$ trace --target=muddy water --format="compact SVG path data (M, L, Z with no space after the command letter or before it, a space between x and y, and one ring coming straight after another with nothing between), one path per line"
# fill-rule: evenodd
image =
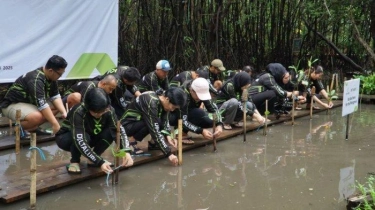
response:
M311 121L309 117L296 119L296 123L293 127L289 122L269 127L267 136L263 136L262 130L248 133L247 142L243 144L241 136L224 141L218 143L218 152L213 154L211 145L184 153L183 158L183 166L177 167L170 166L166 159L120 172L120 184L114 187L106 185L106 178L102 177L41 195L37 197L37 203L38 209L78 209L82 210L107 209L222 209L298 209L345 209L346 202L345 198L355 191L353 187L356 180L364 182L369 172L375 172L375 165L373 160L375 141L375 105L362 105L361 109L350 117L349 139L345 141L346 117L341 117L341 108L333 109L329 115L324 112L315 115ZM14 161L11 154L3 152L0 157L1 164L0 173L3 174L12 167ZM50 161L54 159L68 159L67 155L56 149L54 145L48 146L42 148L49 153ZM27 209L29 204L27 199L16 203L5 205L0 203L0 209Z

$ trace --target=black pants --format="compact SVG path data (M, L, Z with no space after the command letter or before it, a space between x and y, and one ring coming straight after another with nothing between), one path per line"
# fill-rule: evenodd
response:
M272 90L267 90L269 91L266 91L251 95L253 102L261 115L265 115L266 108L265 110L266 99L267 101L268 99L268 110L271 114L276 112L275 111L274 107L276 100L277 102L277 97L276 92Z
M213 124L213 123L212 119L209 118L208 113L203 110L204 109L196 108L192 108L194 109L189 109L187 117L187 120L194 125L198 126L202 128L212 128ZM169 120L171 126L177 126L178 124L178 119L180 118L179 113L179 111L175 111L170 113ZM187 128L183 127L183 132L186 133L189 131Z
M127 136L129 137L133 136L133 138L137 141L142 141L149 133L149 129L146 124L145 121L141 120L139 121L126 121L122 122L123 127L124 126Z
M87 138L86 140L95 153L100 156L112 143L114 141L108 128L107 128L97 135L89 135L86 133ZM74 142L73 136L71 132L71 131L65 133L56 135L56 143L58 147L65 151L69 151L71 154L71 158L70 162L73 163L80 163L80 160L81 154Z

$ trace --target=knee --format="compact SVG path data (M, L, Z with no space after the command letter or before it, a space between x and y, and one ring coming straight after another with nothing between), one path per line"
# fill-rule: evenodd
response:
M33 125L37 126L45 122L46 120L42 114L41 112L37 111L36 112L30 113L30 114L26 116L24 120L27 121L27 124L30 124L30 127Z

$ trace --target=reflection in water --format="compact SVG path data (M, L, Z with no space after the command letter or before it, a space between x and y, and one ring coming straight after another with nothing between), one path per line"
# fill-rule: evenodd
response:
M356 180L366 176L369 168L374 168L372 159L374 143L373 138L375 132L373 120L354 117L351 133L352 140L344 141L346 119L341 117L341 112L334 108L329 116L324 112L317 114L311 121L309 117L296 119L299 124L270 126L266 136L262 136L262 131L249 132L246 143L242 143L242 136L218 143L219 151L213 154L211 146L203 147L184 153L184 165L172 168L166 159L121 171L119 185L106 187L105 176L67 187L38 197L38 205L45 209L62 209L62 202L65 209L76 209L78 200L80 209L194 209L267 209L345 209L345 202L340 202L353 193L352 183ZM0 159L8 165L18 162L15 155L11 153L1 154ZM29 206L26 200L13 205L5 206L0 204L0 209L20 209ZM57 152L42 146L52 160L67 159ZM375 106L369 106L370 112L373 118L375 112ZM357 165L348 162L356 159ZM366 124L361 124L361 120L366 120ZM24 155L23 159L28 159L28 155Z
M355 193L355 172L354 174L355 166L355 160L352 160L353 164L352 166L344 168L341 168L340 171L339 191L339 196L340 196L338 200L340 202L349 197Z

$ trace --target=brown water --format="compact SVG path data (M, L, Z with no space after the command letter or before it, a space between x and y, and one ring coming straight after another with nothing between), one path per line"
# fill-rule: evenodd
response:
M218 152L213 154L211 145L190 151L183 154L183 165L179 167L172 167L166 159L126 170L120 173L120 183L116 186L106 186L106 177L101 177L37 196L37 209L77 209L81 210L108 209L183 209L191 210L202 209L216 210L239 209L269 209L273 210L282 209L345 209L346 203L345 198L355 191L353 186L357 180L363 183L370 172L375 172L374 160L375 110L375 105L362 105L359 111L350 116L349 139L345 141L345 136L347 117L341 117L341 108L333 109L328 116L325 111L315 115L311 121L309 117L296 119L296 125L292 126L288 123L280 124L269 127L268 136L263 136L262 130L248 133L247 142L243 144L241 136L217 143ZM5 152L0 152L0 174L6 173L14 167L15 155ZM68 155L58 149L51 143L41 147L47 154L48 161L59 159L69 159ZM0 204L0 209L27 209L29 205L29 200L24 200L11 204Z

